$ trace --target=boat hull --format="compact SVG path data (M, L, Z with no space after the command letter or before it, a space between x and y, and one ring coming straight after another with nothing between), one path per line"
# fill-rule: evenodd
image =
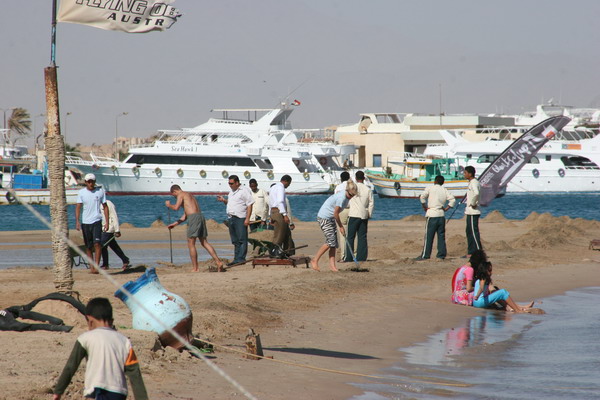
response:
M225 194L229 193L228 176L237 174L241 183L247 185L249 180L253 178L257 180L259 188L268 190L272 184L278 182L284 174L275 173L252 169L214 169L197 167L184 168L152 165L136 167L135 165L107 166L77 164L69 166L79 169L83 174L92 173L96 175L97 181L106 191L110 195L170 195L170 187L177 184L185 191L198 195L210 195ZM292 183L285 192L289 194L327 194L333 192L332 177L326 173L301 173L288 173L292 178Z
M391 179L376 175L366 174L368 178L373 185L375 190L379 197L386 198L418 198L424 192L425 188L434 184L434 181L416 181L405 179ZM454 180L456 181L446 180L444 186L451 194L457 198L465 197L468 186L468 181L464 180Z
M21 203L36 205L50 205L50 189L14 189L14 196L7 189L0 189L0 205L22 204ZM77 199L77 194L81 188L66 188L66 198L67 204L75 204Z

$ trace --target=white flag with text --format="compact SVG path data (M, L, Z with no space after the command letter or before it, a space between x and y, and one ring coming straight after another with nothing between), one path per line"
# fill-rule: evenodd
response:
M57 21L82 24L108 30L114 30L132 33L142 33L157 30L162 31L169 28L182 15L176 8L170 5L174 0L61 0L58 15Z

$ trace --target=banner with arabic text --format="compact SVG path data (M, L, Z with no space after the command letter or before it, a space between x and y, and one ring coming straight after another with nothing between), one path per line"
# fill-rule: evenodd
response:
M545 143L570 122L570 118L563 116L556 116L548 119L532 127L516 140L502 152L494 162L489 165L483 173L479 176L480 188L480 197L479 202L481 206L488 206L496 196L522 168L526 164L530 161L535 154L542 148Z

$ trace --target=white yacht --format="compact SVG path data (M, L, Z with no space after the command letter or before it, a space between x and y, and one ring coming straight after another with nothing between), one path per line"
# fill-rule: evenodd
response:
M292 176L292 183L286 191L291 194L317 194L330 193L338 181L341 168L338 162L342 156L355 153L354 145L336 145L329 141L305 138L314 134L314 130L292 130L288 119L294 109L284 104L278 109L228 109L212 110L223 113L223 118L213 118L198 126L175 131L160 131L160 136L154 143L130 148L129 154L123 162L90 154L90 160L79 156L67 155L66 166L78 168L83 173L95 173L98 181L109 194L118 195L147 194L169 194L170 185L178 184L186 191L196 194L221 194L229 192L227 177L236 174L244 185L252 178L257 180L259 187L267 189L285 174ZM241 115L246 118L230 118Z
M586 128L560 131L554 139L549 141L511 181L506 188L506 192L600 192L600 136L593 131ZM461 131L440 131L446 144L429 144L425 151L425 155L450 157L458 160L459 168L469 165L475 166L478 176L514 141L510 140L487 140L475 142L469 141L464 138ZM498 127L499 132L503 130L515 136L519 136L528 129L524 127Z

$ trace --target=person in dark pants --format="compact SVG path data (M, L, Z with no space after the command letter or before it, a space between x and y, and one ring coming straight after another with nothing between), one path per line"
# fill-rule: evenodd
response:
M226 211L228 216L229 230L231 241L234 246L234 260L226 265L230 266L236 264L245 262L246 258L248 243L248 228L252 212L254 201L251 190L247 187L242 187L239 180L239 176L231 175L228 180L230 191L227 197L217 196L217 200L222 202L227 205Z
M279 182L271 186L268 199L270 211L271 224L274 226L274 230L272 242L283 250L290 249L294 247L291 237L290 223L290 219L288 214L285 189L286 189L290 186L292 179L289 175L283 175Z
M374 204L373 194L370 188L364 184L365 176L363 171L357 171L355 175L357 190L357 195L352 198L349 202L349 211L347 244L343 242L342 246L347 246L344 261L351 262L353 258L355 238L357 238L356 253L355 261L367 261L368 249L367 235L368 221L371 217L373 212Z
M423 251L417 260L424 260L430 258L433 246L434 237L437 233L437 244L438 250L436 256L438 260L444 260L447 254L445 239L445 227L446 223L445 216L445 211L455 206L455 198L447 189L442 186L445 180L443 176L439 175L435 177L434 185L426 188L420 197L421 204L426 213L426 227Z
M480 250L483 248L480 237L479 228L479 220L481 212L479 208L480 187L480 183L475 177L475 168L471 166L466 166L464 172L464 176L469 182L466 197L466 207L465 211L466 221L466 234L468 249L468 257L476 250Z
M102 263L101 268L105 269L109 269L109 261L108 248L110 247L121 260L123 264L121 269L127 269L130 265L130 261L118 244L116 238L121 236L118 217L114 204L109 200L107 200L108 212L109 219L108 224L108 229L102 233ZM104 221L104 215L103 217L103 225L106 225L106 221Z

